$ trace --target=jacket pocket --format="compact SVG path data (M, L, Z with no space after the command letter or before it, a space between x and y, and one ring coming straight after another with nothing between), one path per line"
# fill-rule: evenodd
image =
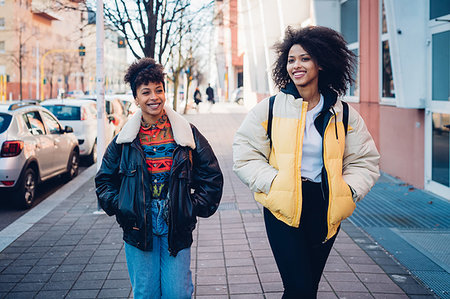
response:
M330 223L333 225L338 224L343 220L351 216L357 205L354 203L351 190L347 183L341 178L338 182L335 183L333 192L331 200Z
M118 207L117 220L122 227L131 227L136 226L137 219L138 213L138 208L136 200L138 198L139 186L139 182L137 176L137 168L131 168L129 169L122 169L118 172L121 176L121 184L119 194Z

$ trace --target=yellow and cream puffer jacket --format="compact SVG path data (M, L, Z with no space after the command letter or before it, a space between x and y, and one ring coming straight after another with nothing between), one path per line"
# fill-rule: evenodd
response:
M276 95L273 110L272 133L272 149L266 132L268 120L269 98L258 103L248 114L235 135L233 146L233 170L238 176L255 194L255 199L272 212L276 218L293 227L299 227L302 204L302 186L301 175L302 145L305 127L305 121L308 103L302 100L294 85L289 85ZM363 120L356 110L349 106L349 113L347 134L345 134L342 113L342 103L334 92L330 91L324 94L324 108L315 121L315 125L324 140L322 149L324 166L322 170L322 187L324 198L328 203L327 217L328 233L325 241L335 235L342 220L350 216L355 208L355 202L362 199L369 191L379 177L379 155L374 142Z

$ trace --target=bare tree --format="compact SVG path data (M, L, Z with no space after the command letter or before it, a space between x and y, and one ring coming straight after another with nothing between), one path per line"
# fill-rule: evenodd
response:
M30 32L26 30L26 24L19 18L16 22L15 28L12 29L17 36L18 46L18 51L13 51L9 54L14 64L18 67L19 71L19 99L22 100L23 98L23 73L24 67L29 57L29 48L28 43L33 36Z
M104 12L107 19L115 28L123 34L130 49L134 56L138 59L144 56L147 57L157 58L160 62L166 52L170 47L171 37L174 32L174 28L181 14L190 4L190 0L136 0L132 1L120 0L114 0L105 4L104 8Z

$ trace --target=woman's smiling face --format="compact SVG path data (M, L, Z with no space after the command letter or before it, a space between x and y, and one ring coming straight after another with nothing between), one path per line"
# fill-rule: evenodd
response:
M165 98L165 94L164 90L163 83L159 82L158 83L152 82L147 83L149 84L143 84L138 87L136 91L137 95L135 100L137 105L141 108L144 120L148 123L154 123L160 118L164 111Z
M305 87L312 84L318 86L318 82L319 70L321 69L317 64L315 60L311 57L309 53L305 51L301 45L296 44L291 47L288 54L288 58L286 68L290 78L294 84L298 87Z

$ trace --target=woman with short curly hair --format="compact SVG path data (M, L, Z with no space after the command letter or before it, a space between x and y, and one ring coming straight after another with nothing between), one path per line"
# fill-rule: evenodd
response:
M115 215L118 223L122 228L126 260L135 299L152 298L192 298L193 288L190 267L190 248L193 241L192 232L195 228L198 217L209 217L217 210L221 198L223 185L223 176L216 157L209 143L198 130L181 116L165 104L164 67L150 58L143 58L130 65L124 79L130 86L139 109L127 123L109 145L104 155L101 167L97 173L95 180L97 197L101 207L110 216Z
M249 113L235 135L233 147L234 171L255 193L255 199L264 206L264 218L268 237L284 286L283 298L316 298L319 282L327 259L340 227L341 221L351 215L355 207L355 203L366 195L379 176L379 155L373 140L358 112L340 99L345 93L352 80L352 73L355 60L354 54L346 47L346 42L338 32L326 27L313 26L300 29L288 28L283 40L275 45L277 56L273 71L274 83L280 90L277 94L258 103Z

